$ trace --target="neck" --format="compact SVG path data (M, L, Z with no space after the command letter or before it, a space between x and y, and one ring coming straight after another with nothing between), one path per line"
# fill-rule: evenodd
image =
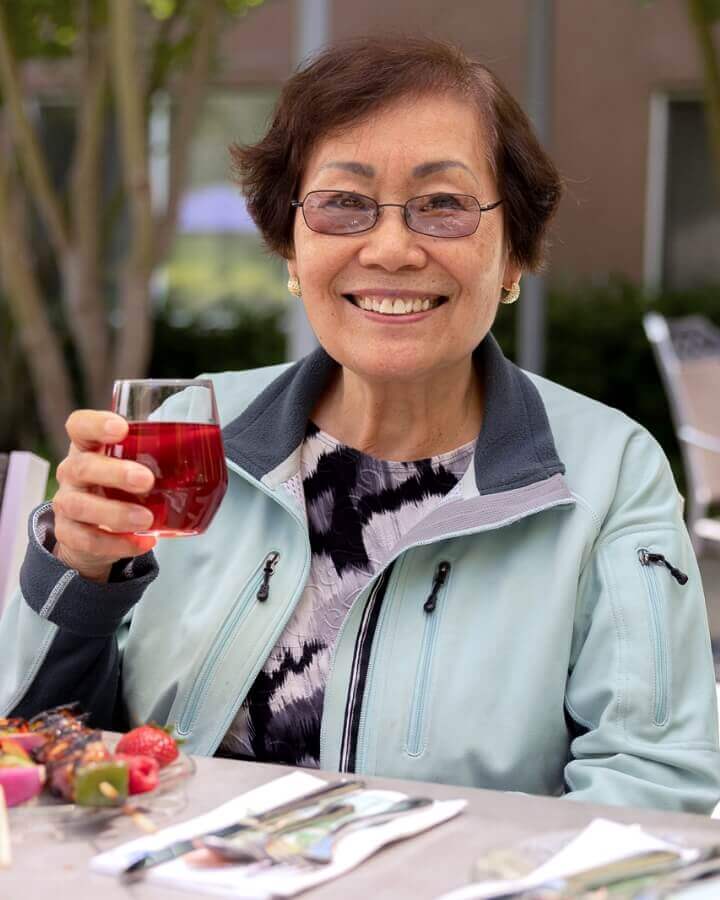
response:
M343 443L381 459L407 461L434 456L454 449L474 439L479 432L483 413L483 395L481 381L469 356L458 364L420 380L406 381L390 381L367 379L343 367L326 391L313 411L312 419L319 427Z

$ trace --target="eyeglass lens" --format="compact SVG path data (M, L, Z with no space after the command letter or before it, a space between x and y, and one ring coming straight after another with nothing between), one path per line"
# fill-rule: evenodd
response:
M477 229L481 214L481 208L476 198L468 195L445 193L437 193L413 198L405 204L405 220L410 229L423 234L440 237L458 237L470 235ZM303 213L308 227L317 232L336 235L359 233L373 227L377 220L379 212L378 204L371 198L351 192L339 191L315 191L308 194L303 203Z

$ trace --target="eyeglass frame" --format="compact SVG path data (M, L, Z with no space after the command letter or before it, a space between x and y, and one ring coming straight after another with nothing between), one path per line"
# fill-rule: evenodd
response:
M403 220L407 228L414 233L429 237L435 237L445 239L458 239L471 236L477 232L482 218L482 213L493 210L503 202L502 198L492 203L483 205L474 195L452 192L442 191L410 197L404 204L392 203L379 203L372 197L353 191L326 189L317 189L306 193L302 201L294 200L290 202L290 207L303 210L303 219L308 228L315 233L340 237L350 237L370 231L378 224L381 209L388 207L394 207L403 209ZM438 195L452 195L471 198L478 204L478 222L472 231L462 235L435 235L412 228L408 221L408 204L423 197L431 197ZM316 230L311 227L307 220L304 209L304 205L309 195L318 193L346 193L372 202L377 210L375 220L370 227L351 232L337 233Z

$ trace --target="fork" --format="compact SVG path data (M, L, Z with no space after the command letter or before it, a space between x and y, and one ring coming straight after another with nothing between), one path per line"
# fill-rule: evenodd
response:
M281 849L274 851L270 846L287 834L340 817L345 818L356 809L352 804L336 802L321 808L317 813L301 818L264 833L256 833L245 836L241 835L240 840L214 835L207 835L194 841L194 845L199 848L207 849L225 861L239 863L262 862L277 862L284 861L286 856L295 856L296 852L284 854Z
M324 836L301 852L299 856L307 862L324 865L332 862L334 848L347 831L358 830L382 825L408 813L432 804L433 800L427 797L410 797L399 801L382 810L339 822L330 828Z

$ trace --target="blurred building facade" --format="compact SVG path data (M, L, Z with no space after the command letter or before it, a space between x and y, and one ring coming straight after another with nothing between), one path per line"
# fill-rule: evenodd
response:
M652 289L683 288L720 282L720 190L715 189L702 101L702 71L685 4L679 0L555 0L550 151L566 181L566 194L553 230L548 272L551 282L601 284L618 274ZM300 18L305 0L267 0L223 33L214 78L192 148L186 196L180 215L178 239L168 266L161 275L158 296L171 297L174 305L211 308L220 301L281 304L287 302L284 266L265 252L232 182L227 145L257 139L263 132L282 84L297 64L299 43L308 43ZM325 28L330 41L368 34L422 34L450 40L493 69L522 103L527 95L529 0L445 0L316 0L327 9ZM55 178L62 179L72 142L71 115L64 115L63 63L29 66L28 79L39 108L42 140L50 145ZM162 204L170 106L159 101L152 136L152 173L154 201ZM107 147L108 165L117 164L115 147Z
M558 280L601 280L616 273L651 287L683 287L720 280L720 204L712 183L712 170L702 106L702 70L684 4L678 0L658 0L650 5L634 0L557 0L555 10L552 153L566 181L567 191L554 230L549 275ZM416 0L328 0L330 40L366 34L420 33L451 40L491 67L521 102L526 94L528 0L505 0L499 2ZM222 86L237 91L277 88L294 68L298 9L295 0L269 0L224 37Z

